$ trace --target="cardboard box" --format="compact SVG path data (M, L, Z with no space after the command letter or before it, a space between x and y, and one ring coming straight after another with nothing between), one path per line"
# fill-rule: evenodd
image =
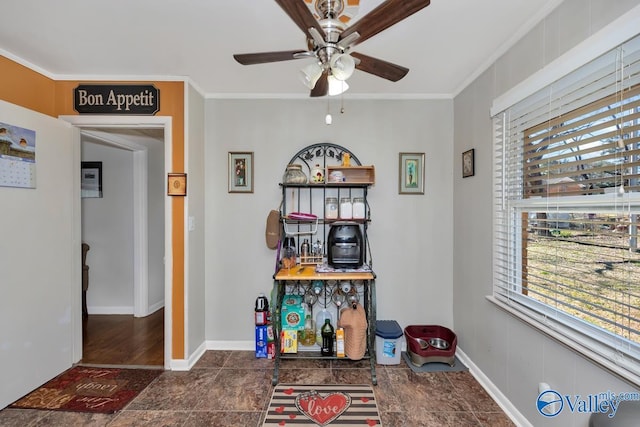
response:
M281 353L297 353L297 330L281 330Z
M255 352L256 358L267 358L268 356L267 344L268 340L267 335L267 325L261 326L255 326Z
M282 330L304 330L305 312L302 302L302 296L298 295L285 295L283 299L281 311L281 324Z
M337 357L341 358L345 357L345 350L344 333L344 329L339 327L336 331L336 353Z
M267 347L268 360L269 359L275 359L275 342L268 342Z

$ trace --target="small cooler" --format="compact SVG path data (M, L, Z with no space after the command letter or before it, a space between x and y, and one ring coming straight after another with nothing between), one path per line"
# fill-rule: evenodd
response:
M401 341L403 337L403 331L397 321L393 320L376 320L376 337L375 342L377 363L384 365L395 365L400 364L401 356Z

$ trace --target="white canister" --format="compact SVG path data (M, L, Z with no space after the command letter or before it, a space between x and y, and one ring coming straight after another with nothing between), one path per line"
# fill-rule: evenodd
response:
M366 209L364 199L363 197L354 197L353 199L352 210L353 218L356 219L362 219L366 218Z
M311 169L310 174L310 181L313 183L324 183L325 180L324 175L324 169L319 166L321 165L317 164L316 164L314 168Z
M340 209L339 214L341 219L351 219L353 216L353 212L351 199L347 197L345 197L340 199Z
M327 197L325 201L325 218L328 219L337 219L338 217L338 199L335 197Z

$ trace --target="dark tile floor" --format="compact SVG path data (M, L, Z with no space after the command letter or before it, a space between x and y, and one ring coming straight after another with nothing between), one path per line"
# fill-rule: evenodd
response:
M7 409L0 411L0 426L112 426L172 426L259 427L270 400L273 360L256 359L251 351L207 351L189 372L166 371L138 396L121 412L109 415L51 411ZM378 384L374 389L383 425L387 427L405 426L410 427L433 426L514 426L510 420L473 377L469 372L413 373L402 360L400 365L377 365ZM284 360L281 365L279 382L312 384L325 383L371 384L371 375L368 361Z

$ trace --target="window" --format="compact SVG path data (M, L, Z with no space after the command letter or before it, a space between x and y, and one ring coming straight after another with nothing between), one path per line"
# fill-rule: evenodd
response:
M640 37L626 43L495 116L495 152L494 297L525 319L542 326L594 359L640 382L640 247L638 243L638 228L640 209Z

